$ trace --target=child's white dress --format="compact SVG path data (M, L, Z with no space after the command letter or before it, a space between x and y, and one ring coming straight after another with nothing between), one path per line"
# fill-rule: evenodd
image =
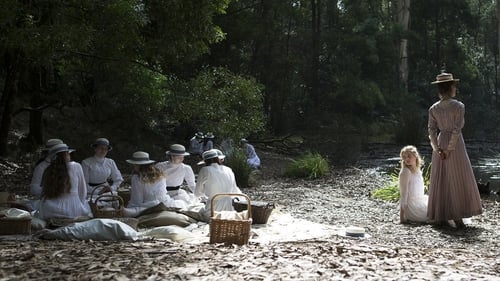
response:
M404 210L406 220L417 222L424 222L428 221L427 214L428 196L424 194L424 182L421 170L419 170L414 173L413 174L409 168L405 167L400 171L399 176L400 202L400 205Z

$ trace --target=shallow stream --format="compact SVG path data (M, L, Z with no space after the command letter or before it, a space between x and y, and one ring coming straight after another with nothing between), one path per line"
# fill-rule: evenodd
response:
M477 181L485 183L490 181L490 190L497 192L500 190L500 143L466 141L466 145L469 156L474 172ZM395 169L399 167L399 153L402 146L393 144L383 144L377 143L375 144L368 144L363 147L359 160L358 165L362 167L369 167L373 168L378 172L384 174L391 174ZM430 161L432 152L429 143L424 143L417 146L417 148L426 162Z

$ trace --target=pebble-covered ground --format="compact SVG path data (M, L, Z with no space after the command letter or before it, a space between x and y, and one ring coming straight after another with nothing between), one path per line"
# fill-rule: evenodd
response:
M459 231L427 225L400 225L396 203L378 200L371 198L371 191L382 186L387 177L370 168L334 168L327 177L313 181L289 179L280 176L285 161L282 156L265 152L263 158L269 168L259 171L257 186L244 190L252 199L273 202L279 211L289 213L298 218L331 225L354 225L364 227L370 238L360 239L338 236L294 242L261 244L253 243L243 246L230 246L206 244L196 245L153 240L130 242L73 241L69 242L23 239L18 241L0 240L0 280L245 280L500 280L500 256L499 203L491 196L483 196L484 214L473 218L472 227Z

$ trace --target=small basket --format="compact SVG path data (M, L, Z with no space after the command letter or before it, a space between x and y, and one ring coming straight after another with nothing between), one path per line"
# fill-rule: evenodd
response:
M122 197L116 195L108 194L104 194L99 196L93 201L93 194L97 188L95 188L90 195L89 204L93 214L94 218L117 218L124 217L124 203ZM99 207L98 203L102 201L103 202L118 202L118 207L111 209Z
M129 201L130 201L131 192L130 189L124 189L120 190L119 188L118 193L118 195L122 198L124 202L124 206L127 206Z
M212 197L211 202L210 234L210 243L224 243L242 245L247 244L249 239L251 226L252 222L252 216L251 211L250 198L243 194L222 193L216 195ZM217 219L213 218L214 216L214 199L220 196L242 196L247 199L248 205L247 219L243 220L235 220Z
M253 224L267 224L269 218L272 212L275 207L274 203L267 202L261 201L251 201L251 209ZM239 201L237 197L233 199L233 206L235 210L239 212L247 210L247 202Z
M4 235L27 234L31 234L31 223L32 219L31 217L19 218L12 218L2 217L4 218L0 218L0 235Z

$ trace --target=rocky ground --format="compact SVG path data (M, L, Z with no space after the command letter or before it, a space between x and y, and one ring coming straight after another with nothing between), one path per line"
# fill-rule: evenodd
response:
M388 177L369 167L359 168L349 167L333 168L327 177L316 180L294 180L280 177L287 159L280 155L262 152L264 167L260 172L257 186L244 190L252 199L273 202L279 211L290 213L295 217L332 225L353 225L365 227L370 237L365 239L349 238L338 236L294 242L261 244L253 243L243 246L231 246L204 244L196 245L153 240L130 242L75 241L69 242L23 239L16 241L1 239L0 280L228 280L465 280L500 280L500 233L498 226L500 215L498 202L491 196L483 196L484 214L474 218L472 226L460 231L428 225L400 225L396 203L377 200L370 197L371 191L382 186ZM11 182L4 174L2 182Z

